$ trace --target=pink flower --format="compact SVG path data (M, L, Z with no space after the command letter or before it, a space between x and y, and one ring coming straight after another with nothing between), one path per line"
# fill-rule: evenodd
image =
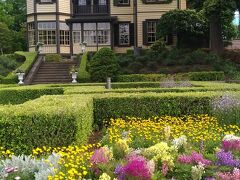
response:
M186 164L197 164L201 163L205 165L210 165L211 163L212 162L208 160L203 158L203 155L198 153L194 151L193 153L192 151L192 154L188 156L189 155L180 155L178 158L178 162Z
M165 161L162 165L162 172L163 176L166 176L168 172L169 169L168 166L166 162Z
M107 148L103 147L99 148L101 149L96 150L90 160L91 163L96 164L105 164L109 162L110 160L108 155L110 154L107 152Z

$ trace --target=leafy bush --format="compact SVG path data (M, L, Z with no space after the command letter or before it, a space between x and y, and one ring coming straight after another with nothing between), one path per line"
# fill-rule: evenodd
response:
M85 53L81 58L81 61L80 66L78 72L78 82L90 82L90 74L87 72L86 67L87 69L88 54L89 53Z
M93 81L102 82L106 81L107 76L108 77L110 77L114 80L115 80L119 72L119 65L118 65L116 57L114 53L111 49L107 48L102 48L95 54L93 58L90 62L89 72Z
M211 71L209 72L192 72L188 73L188 76L190 80L195 81L221 81L225 80L225 76L224 72L220 72L222 71L218 72Z
M94 115L95 123L101 127L102 127L104 121L108 121L112 118L120 118L128 116L131 117L148 118L154 116L169 115L174 116L178 116L192 114L205 114L203 113L209 114L211 111L211 101L213 97L209 92L207 93L166 93L157 95L153 94L135 95L131 94L127 95L97 98L94 99Z
M150 49L153 53L157 53L158 54L162 52L167 50L166 45L166 43L161 39L159 40L158 40L153 44L151 45Z
M219 71L210 71L208 72L197 72L181 73L173 75L172 76L173 77L176 79L180 80L184 79L184 80L186 79L194 81L219 81L225 80L225 77L224 72ZM168 75L162 74L131 74L129 75L121 75L118 77L118 81L121 82L148 82L146 81L154 82L163 80L164 78L168 77ZM169 76L171 77L171 75Z
M162 74L132 74L130 75L120 75L118 78L118 82L141 82L154 81L152 82L160 81L166 77L166 75Z
M22 56L22 58L26 58L25 59L24 63L20 66L18 68L24 71L26 75L28 73L35 61L37 57L37 53L35 52L22 52L18 51L20 52L16 52L17 56ZM13 84L17 82L17 77L15 71L14 71L10 73L3 79L2 78L2 83L7 84Z
M0 144L8 149L11 149L18 154L21 153L29 154L35 148L45 146L55 147L60 146L67 146L73 144L73 143L78 144L86 143L89 135L92 129L92 103L91 99L85 97L55 96L46 96L39 99L25 103L25 104L17 106L8 106L0 108ZM75 102L79 102L77 106Z
M62 60L62 56L59 54L46 54L45 59L46 62L60 62Z
M5 88L0 90L0 104L20 104L26 102L26 101L38 98L44 95L54 95L63 94L64 92L65 91L61 88Z
M197 50L192 52L188 54L187 53L183 62L185 65L200 64L209 64L208 60L207 56L208 58L208 54L200 49Z
M131 72L135 73L133 72L138 73L139 73L142 68L144 67L142 63L140 62L135 61L135 62L130 63L128 67L131 71Z

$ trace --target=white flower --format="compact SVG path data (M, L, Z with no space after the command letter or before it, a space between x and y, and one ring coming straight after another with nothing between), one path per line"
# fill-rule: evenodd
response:
M240 137L236 136L232 134L228 134L230 135L227 135L222 139L226 141L236 140L240 140Z
M175 148L178 148L186 144L187 144L187 137L184 135L180 136L180 137L173 140L172 143Z

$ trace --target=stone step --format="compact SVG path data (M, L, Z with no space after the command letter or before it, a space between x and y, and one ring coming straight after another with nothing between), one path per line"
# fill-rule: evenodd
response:
M42 84L59 83L71 83L72 81L71 75L70 74L70 70L73 65L76 65L76 62L70 61L68 62L45 62L42 64L41 65L38 71L33 80L32 84Z

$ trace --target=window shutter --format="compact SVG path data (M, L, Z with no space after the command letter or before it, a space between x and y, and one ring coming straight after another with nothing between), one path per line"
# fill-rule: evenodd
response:
M143 45L148 45L148 41L147 32L147 21L143 21L143 35L142 33L143 37Z
M114 0L114 6L118 6L119 4L118 5L118 0Z
M114 24L114 45L117 46L119 45L119 24Z
M40 3L40 0L35 0L36 3Z
M146 4L146 0L142 0L143 3Z
M134 29L135 31L134 27L134 23L131 23L130 26L130 46L134 46L135 34Z

